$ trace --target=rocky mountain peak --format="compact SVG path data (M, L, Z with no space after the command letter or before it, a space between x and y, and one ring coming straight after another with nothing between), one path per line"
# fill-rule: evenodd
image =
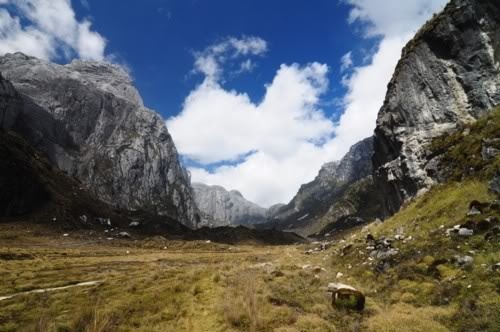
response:
M266 221L266 209L259 206L245 199L239 191L235 190L228 191L223 187L214 185L210 186L200 183L193 183L194 192L197 205L200 210L204 215L202 222L203 225L212 226L245 225L249 225Z
M48 158L60 169L82 181L98 198L119 208L147 210L151 212L170 216L193 228L197 227L199 217L189 180L180 164L176 148L162 118L156 113L144 107L142 101L128 74L118 66L104 63L78 60L64 66L17 53L0 57L0 71L11 83L22 99L22 111L16 115L9 111L8 117L15 118L9 126L31 142L38 149L47 154Z
M379 113L375 133L373 162L375 170L375 180L384 198L384 205L386 216L396 212L404 202L416 195L423 193L436 182L426 167L435 156L431 156L427 147L433 139L460 126L474 121L500 103L500 2L493 0L453 0L447 6L444 11L428 22L407 45L390 83L384 104Z

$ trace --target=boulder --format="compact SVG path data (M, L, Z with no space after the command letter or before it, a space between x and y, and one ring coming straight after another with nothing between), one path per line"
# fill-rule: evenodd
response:
M460 256L456 255L455 257L454 255L454 261L457 266L464 267L471 266L474 260L473 257L469 256Z
M121 238L126 238L130 239L131 237L132 236L128 233L126 232L120 232L119 235Z
M458 234L459 236L468 237L472 236L474 232L472 229L464 228L460 228L458 232Z
M365 296L359 291L353 287L345 284L337 283L329 283L327 291L332 293L332 306L338 308L361 311L364 309L365 303Z

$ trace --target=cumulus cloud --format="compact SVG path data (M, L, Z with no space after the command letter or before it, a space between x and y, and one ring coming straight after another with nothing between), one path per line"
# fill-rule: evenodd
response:
M70 0L0 0L0 22L0 54L11 53L18 51L41 58L51 60L59 58L69 58L76 56L81 58L101 61L105 59L106 40L98 33L92 30L90 21L85 19L79 22L76 18Z
M263 56L267 51L267 42L260 38L252 36L245 36L241 38L230 37L208 47L204 50L200 52L195 52L195 65L194 72L204 74L207 79L214 81L220 80L223 74L224 65L237 58L252 56ZM247 72L252 70L255 64L249 59L247 59L240 64L240 69L235 71L236 73Z
M342 55L341 62L341 72L344 72L349 69L353 66L352 51L350 51L343 56Z
M227 42L214 45L197 54L194 71L205 75L204 81L192 91L186 99L181 113L167 122L169 128L180 152L203 167L190 167L193 181L222 185L228 189L237 189L247 198L263 206L289 201L301 185L313 179L323 163L340 159L353 144L371 135L375 126L376 117L385 97L386 88L405 44L420 25L445 4L446 0L344 0L353 7L347 20L352 24L361 25L364 38L378 37L379 43L367 61L358 66L353 59L354 50L345 54L340 63L341 72L350 72L340 81L348 90L343 99L343 111L338 122L334 122L325 116L320 106L322 96L328 89L328 65L316 63L304 65L281 65L272 81L266 85L266 92L262 102L253 104L247 94L227 89L222 86L224 66L229 59L237 58L243 54L260 54L249 49L268 51L266 42L254 43L253 48L242 47L238 48ZM228 56L227 48L233 49L233 54Z
M402 48L432 14L442 9L449 0L346 0L352 7L348 20L350 24L362 23L362 34L365 38L376 37L380 38L379 44L371 56L370 61L366 64L353 67L352 56L352 51L348 53L341 59L342 67L346 67L347 62L351 68L351 74L343 78L342 82L347 88L347 92L343 99L344 105L344 111L335 130L337 144L351 144L371 134L375 126L378 111L383 104L388 84L400 57ZM345 59L347 56L351 61Z

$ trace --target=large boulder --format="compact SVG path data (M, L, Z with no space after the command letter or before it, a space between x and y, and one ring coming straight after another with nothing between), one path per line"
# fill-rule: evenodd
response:
M353 287L345 284L339 283L329 283L327 291L332 293L332 306L339 308L361 311L364 309L365 303L365 296L359 291Z

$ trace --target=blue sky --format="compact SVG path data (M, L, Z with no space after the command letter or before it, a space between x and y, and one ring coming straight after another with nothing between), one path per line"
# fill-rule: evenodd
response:
M257 68L250 74L228 78L225 86L248 93L254 102L261 99L264 92L264 84L271 81L277 68L282 64L318 62L329 64L332 69L329 75L333 87L324 100L341 97L345 90L340 84L339 62L341 57L352 49L369 51L375 42L363 38L346 20L351 7L344 3L330 0L302 1L276 1L256 0L248 1L218 0L214 1L178 0L123 1L123 5L117 6L115 1L88 1L85 7L80 1L73 1L77 15L82 18L91 15L94 28L108 40L108 52L117 54L131 69L137 86L147 106L159 112L165 117L180 113L184 99L201 79L200 75L190 75L194 60L193 52L202 49L226 36L258 36L268 42L269 50L264 58L259 59ZM335 113L336 107L326 108L327 113Z
M228 190L237 189L247 198L265 207L290 200L301 185L314 179L323 163L341 159L353 144L373 134L378 112L384 101L387 85L401 54L401 50L423 23L443 8L448 0L291 0L287 1L269 0L121 0L0 0L0 54L19 51L51 61L66 63L75 58L111 62L122 66L130 72L146 106L161 114L194 181L224 186Z

